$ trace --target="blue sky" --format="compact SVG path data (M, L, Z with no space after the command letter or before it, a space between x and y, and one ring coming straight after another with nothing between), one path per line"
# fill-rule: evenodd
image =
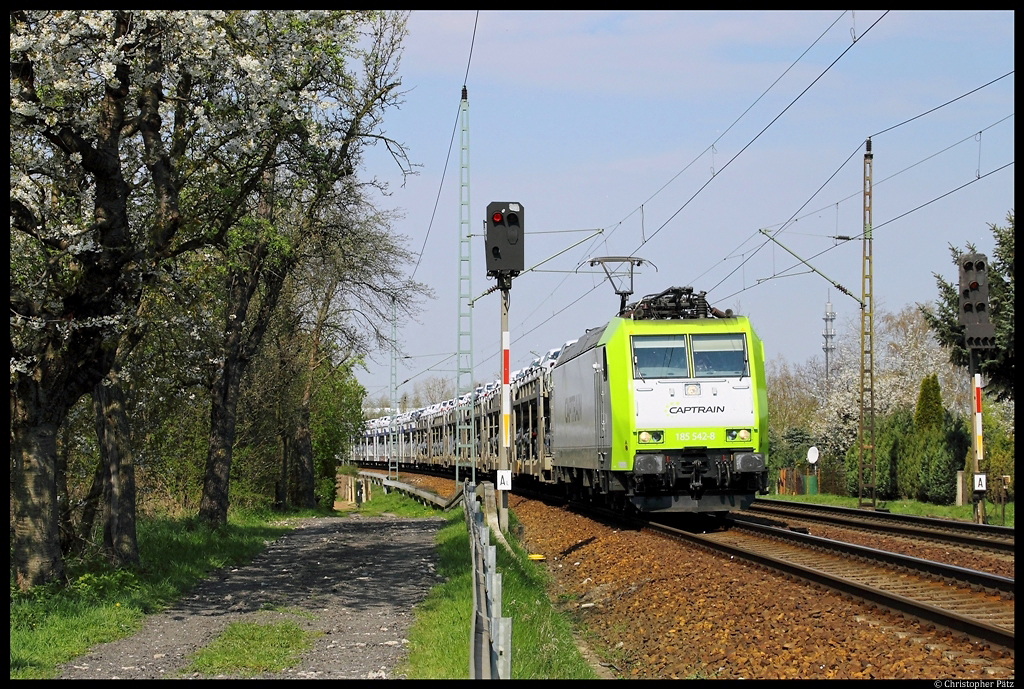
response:
M710 303L748 315L765 343L767 357L798 363L822 354L822 314L831 298L839 337L858 337L858 303L807 270L789 270L795 260L757 231L767 227L784 244L825 274L860 297L862 242L837 243L832 236L862 233L863 141L872 135L875 313L935 299L935 271L956 281L948 246L974 242L982 253L993 250L988 223L1001 223L1014 205L1014 74L898 128L885 131L1014 70L1014 14L1010 12L637 12L480 12L466 86L469 94L471 231L479 234L488 202L517 201L525 205L525 264L532 267L588 235L568 230L603 229L603 233L513 281L510 310L512 368L614 316L619 304L611 286L580 263L593 256L636 255L655 264L636 273L633 299L677 285L708 291ZM415 276L435 292L413 319L398 323L403 358L398 369L399 395L429 376L453 377L456 334L459 209L457 137L443 177L473 35L475 11L413 13L401 68L406 103L386 119L387 134L406 144L419 173L404 182L382 150L367 155L365 172L391 183L381 205L405 214L393 227L421 257ZM481 381L497 377L500 343L498 295L480 298L474 309L475 377ZM376 353L358 376L372 397L388 390L391 364L387 353ZM483 237L473 238L473 293L478 296L494 283L485 278ZM962 185L967 187L907 214Z

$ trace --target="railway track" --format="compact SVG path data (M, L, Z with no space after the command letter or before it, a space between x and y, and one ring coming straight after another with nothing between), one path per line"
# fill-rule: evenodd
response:
M781 517L824 523L847 528L867 530L876 533L884 533L936 542L946 545L964 546L999 553L1015 553L1014 529L1009 527L986 525L910 515L899 515L881 512L786 501L766 500L758 498L748 510L752 513L768 516Z
M821 576L827 565L808 563L810 546L791 544L794 555L783 558L780 545L763 545L767 537L738 524L721 533L708 520L708 541L699 543L700 549L718 556L729 544L720 541L741 537L769 550L754 557L727 550L735 559L757 562L790 578L815 582L816 591L788 594L757 584L775 577L744 576L725 564L723 569L734 573L715 576L717 568L707 556L659 547L651 539L664 536L658 527L616 513L542 495L529 495L559 509L551 511L516 502L531 542L551 560L551 570L581 613L590 616L610 646L635 643L644 650L634 660L632 677L686 676L696 666L711 668L714 676L781 677L795 665L810 663L802 677L1013 677L1013 626L1012 579L1001 578L972 580L955 567L945 579L942 573L917 574L897 564L870 563L861 556L833 554L843 575L852 580L847 570L873 564L875 571L844 587ZM705 597L717 616L746 620L724 642L711 631L688 633L679 621L692 615L692 603ZM907 621L893 624L868 613L854 601L865 601L879 610L895 611ZM634 562L639 578L607 574L607 566L625 561ZM695 545L696 534L685 532L673 540ZM778 624L786 625L785 644L774 635ZM681 604L668 592L676 588L688 604ZM679 553L659 563L657 552ZM842 591L840 597L825 591Z
M568 501L573 510L608 522L649 529L662 535L752 562L912 618L963 634L974 640L1009 649L1014 648L1014 579L970 569L810 535L771 524L769 520L747 513L732 513L727 521L728 529L699 533L655 520L630 517L585 503ZM897 524L900 518L875 520L861 519L857 527L877 531L885 524L920 537L918 531L925 528ZM566 504L564 500L530 491L516 490L521 494L553 504ZM946 530L963 541L971 529L952 522ZM772 510L772 514L812 518L811 511L799 508L785 512ZM925 523L944 520L926 519Z
M706 533L697 533L650 521L647 527L667 536L695 544L704 548L744 559L914 618L964 634L973 639L1010 649L1014 643L1014 583L1012 579L793 532L734 515L729 530Z

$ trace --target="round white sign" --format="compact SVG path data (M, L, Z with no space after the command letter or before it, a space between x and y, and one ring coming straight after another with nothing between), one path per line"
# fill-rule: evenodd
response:
M817 447L813 446L808 449L807 456L807 461L813 465L818 460L819 454Z

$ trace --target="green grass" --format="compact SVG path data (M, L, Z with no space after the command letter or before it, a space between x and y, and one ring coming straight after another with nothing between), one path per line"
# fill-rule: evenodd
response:
M185 675L196 673L207 676L232 675L250 677L263 673L277 673L297 663L303 651L311 647L314 634L304 631L292 622L263 624L235 622L230 624L216 639L193 656L189 665L180 672Z
M337 474L342 475L353 477L358 477L358 475L361 470L358 465L352 464L343 464L337 467Z
M393 490L385 494L382 487L378 485L374 485L371 490L371 500L363 501L359 509L352 508L341 510L339 514L359 514L365 516L381 516L385 514L401 517L423 517L436 516L441 513L431 507L423 505L400 493Z
M436 549L439 559L436 571L443 579L414 610L415 620L406 636L409 641L409 655L400 673L415 679L433 678L466 679L468 675L469 632L471 620L472 594L471 560L467 533L462 509L446 513L447 523L436 535Z
M950 505L938 505L908 500L896 500L884 501L880 500L876 505L880 508L888 509L891 513L933 517L958 519L966 521L973 521L973 506L969 504L960 506ZM815 495L774 495L764 496L768 499L810 503L844 507L857 507L858 498L823 494ZM986 523L994 525L1002 525L1003 517L1003 509L1001 505L985 501ZM1014 527L1014 503L1010 502L1005 505L1005 515L1006 526Z
M46 678L56 676L56 666L83 654L93 645L129 636L138 629L145 614L157 611L172 603L210 572L223 566L243 564L291 527L278 515L233 513L225 527L213 530L193 519L169 518L141 518L138 523L138 538L142 568L114 570L95 557L83 560L69 559L64 562L70 583L65 587L55 584L37 587L26 593L18 591L12 581L10 589L10 678Z
M503 575L502 614L512 618L512 659L511 670L513 679L595 679L596 675L578 650L573 639L573 625L569 619L552 606L547 594L551 584L550 575L542 565L527 559L527 554L516 541L511 541L516 557L511 556L500 544L497 549L497 564ZM510 512L510 534L516 523L514 512Z
M472 581L468 537L462 512L458 509L448 517L448 524L437 534L438 572L444 579L415 610L415 623L407 635L410 653L401 672L410 678L420 679L433 678L466 679L468 674L469 633L472 598ZM501 546L496 547L497 565L503 577L502 614L512 618L511 674L513 679L594 679L595 675L574 644L570 622L553 608L547 596L548 576L542 566L528 560L524 551L513 542L516 555L512 556Z

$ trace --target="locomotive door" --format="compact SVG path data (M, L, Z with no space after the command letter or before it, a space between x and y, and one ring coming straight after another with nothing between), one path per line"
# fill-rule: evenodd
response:
M601 347L601 361L594 364L594 396L596 440L598 459L598 466L600 470L608 470L610 462L610 444L608 439L609 405L607 386L607 359L605 347Z

